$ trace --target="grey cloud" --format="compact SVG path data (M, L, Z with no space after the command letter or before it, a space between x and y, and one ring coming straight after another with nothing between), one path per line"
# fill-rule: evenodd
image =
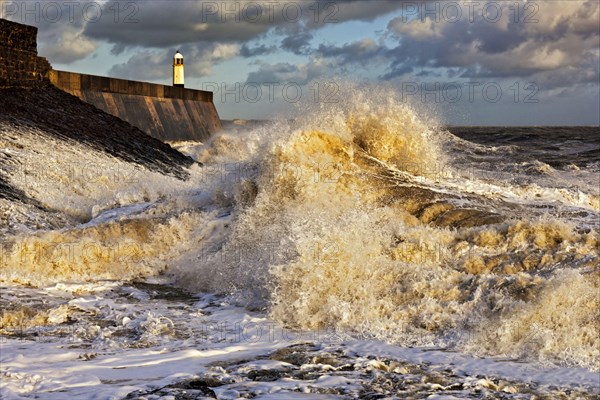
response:
M240 49L240 55L244 57L248 58L256 56L270 54L276 52L277 48L274 46L268 46L264 45L256 46L251 48L245 43Z
M235 21L233 16L229 22L221 22L219 14L212 14L211 9L207 8L209 3L219 5L223 3L212 2L180 1L182 2L147 1L145 2L132 2L135 6L134 21L129 21L124 18L117 22L111 19L104 19L94 24L87 24L85 32L88 36L99 39L118 45L115 49L119 50L129 47L165 47L198 42L211 42L215 41L224 42L245 41L258 36L268 31L269 27L268 23L253 23L249 21ZM123 2L118 0L110 0L102 6L106 10L117 7L123 7Z
M288 63L278 63L274 64L264 63L258 63L260 66L259 70L249 73L245 83L262 84L269 84L276 83L282 85L293 83L294 84L305 85L314 80L327 76L332 70L334 66L311 59L306 63L297 65Z
M175 48L170 51L140 52L135 54L125 63L114 65L109 72L110 76L126 79L145 80L153 80L165 78L169 76L172 55L170 54L175 52Z
M402 5L402 1L392 0L380 0L376 1L370 0L345 0L341 1L323 0L318 0L311 4L312 9L307 14L306 26L311 28L348 21L371 21L378 17L400 9Z
M300 77L300 68L296 65L288 63L284 63L270 64L262 63L260 69L257 71L249 73L246 82L259 83L272 83L285 81L288 82L296 82L299 80L304 80L304 77Z
M398 64L398 65L391 67L390 71L380 76L380 79L385 80L391 80L395 78L400 77L407 74L411 73L415 70L412 66L403 64Z
M307 32L288 36L281 41L281 47L285 50L290 51L298 55L307 55L310 51L310 42L313 38L313 35Z
M573 68L569 66L560 68L550 71L545 71L534 74L528 78L529 80L536 83L541 89L546 90L561 88L565 88L569 90L575 90L582 87L596 87L597 94L597 87L600 81L600 64L597 57L588 54L577 67Z
M116 45L113 50L120 51L128 46L163 47L203 41L235 42L243 43L262 36L274 29L281 33L317 29L332 23L339 23L351 20L368 20L398 8L398 2L390 1L379 1L375 2L363 0L301 2L285 0L276 2L243 0L234 2L181 1L172 6L175 2L156 1L134 2L135 8L130 10L138 22L127 21L122 12L120 20L116 22L111 18L104 18L96 23L86 25L85 34L91 38L105 40ZM123 8L123 2L118 0L110 0L101 6L110 15L117 6ZM259 16L255 12L258 6L263 11Z
M346 44L340 47L329 45L320 45L317 52L324 57L334 57L339 58L341 64L355 64L365 66L369 63L375 61L378 56L382 55L385 51L385 47L370 39L365 39L352 43Z
M111 54L116 55L118 55L124 52L127 48L127 46L121 43L117 43L113 45L111 49Z

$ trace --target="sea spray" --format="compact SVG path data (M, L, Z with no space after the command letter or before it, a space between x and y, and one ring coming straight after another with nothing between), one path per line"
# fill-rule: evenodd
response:
M421 122L413 109L396 101L391 92L372 100L356 94L349 102L321 109L319 114L297 119L290 126L280 123L276 129L288 129L272 142L262 161L275 167L266 174L259 174L254 181L256 197L238 206L229 237L205 264L199 265L202 289L234 292L243 303L268 305L272 316L290 327L316 329L324 326L406 345L454 345L487 354L530 357L597 367L598 340L590 334L599 328L597 314L589 312L600 304L597 287L598 235L552 215L529 212L526 202L511 203L497 194L460 189L461 171L449 161L444 149L450 134ZM561 303L559 292L583 289L585 301L565 298ZM431 177L417 172L427 170L422 165L442 165L446 173ZM490 341L490 332L506 332L502 340ZM526 339L539 334L541 328L545 332L539 343ZM182 280L193 287L192 273L186 272ZM472 188L482 184L476 176L470 176ZM546 310L546 304L553 304L553 311ZM212 282L206 287L206 275Z

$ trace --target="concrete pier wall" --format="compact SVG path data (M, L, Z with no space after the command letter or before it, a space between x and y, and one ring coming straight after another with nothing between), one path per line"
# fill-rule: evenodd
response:
M221 123L216 109L212 100L212 92L148 83L75 73L71 72L52 70L48 75L51 83L59 88L104 111L120 118L128 122L154 137L164 141L182 141L187 140L204 141L209 138L212 133L221 129Z

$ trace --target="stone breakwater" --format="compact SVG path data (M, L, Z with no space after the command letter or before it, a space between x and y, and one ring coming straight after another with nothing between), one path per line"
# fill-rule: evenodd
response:
M4 19L0 19L0 87L23 87L40 86L45 84L45 76L52 69L49 63L45 58L37 56L37 45L36 41L37 29L36 27L19 24Z

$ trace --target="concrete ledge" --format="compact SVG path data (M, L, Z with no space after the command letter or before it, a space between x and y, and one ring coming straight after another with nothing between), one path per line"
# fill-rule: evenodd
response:
M87 90L98 91L108 93L116 93L130 95L136 95L187 100L213 102L213 92L176 87L145 82L135 81L92 75L56 70L52 70L49 74L50 81L56 86L66 91L83 91Z
M88 103L133 125L155 138L165 141L206 141L212 133L222 128L218 113L212 101L212 92L201 91L144 82L131 81L63 71L51 70L48 75L51 83L60 89L73 95Z

